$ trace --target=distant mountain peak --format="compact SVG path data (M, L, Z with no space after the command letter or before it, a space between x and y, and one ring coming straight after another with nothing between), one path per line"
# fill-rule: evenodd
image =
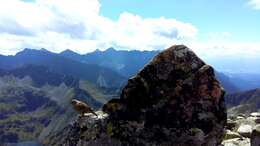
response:
M62 54L79 54L69 49L67 49L59 53Z
M29 48L25 48L20 52L27 51L31 51L33 49Z
M25 48L21 51L17 53L26 52L32 52L33 50L33 52L37 51L46 52L50 52L50 51L44 48L38 49Z
M116 52L116 51L113 47L111 47L109 48L104 52Z
M16 54L15 56L32 54L53 54L53 53L43 48L39 49L24 48L23 50L17 53Z
M74 52L75 54L75 52L69 49L67 49L61 52Z
M93 52L103 52L99 49L97 49Z
M50 52L50 51L44 48L41 48L40 51L46 52Z
M34 50L29 48L25 48L21 51L16 53L16 55L24 54L30 52Z

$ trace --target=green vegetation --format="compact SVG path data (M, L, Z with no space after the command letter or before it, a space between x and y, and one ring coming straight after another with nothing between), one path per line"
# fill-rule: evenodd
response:
M76 98L86 102L95 109L100 108L102 104L106 102L108 99L113 97L113 92L109 90L104 91L104 90L93 85L87 81L81 81L73 77L64 75L60 75L52 72L45 67L31 65L25 67L19 68L12 71L0 71L0 143L14 143L24 141L38 140L42 142L49 142L55 134L60 132L60 131L77 117L77 113L71 108L70 102L72 98Z
M107 126L106 131L107 129L107 135L112 136L113 134L113 124L112 123L108 123Z
M107 96L108 95L105 95L96 87L89 82L87 81L80 81L79 88L85 91L89 91L88 92L91 96L91 97L95 99L101 103L103 104L107 102L108 101Z
M24 84L24 78L17 78L13 76L4 76L0 78L0 82L4 83L0 88L0 139L1 143L34 140L39 136L44 128L49 125L50 122L53 115L62 114L58 112L62 110L62 109L57 103L50 98L52 91L54 91L59 87L53 86L47 91L40 87L36 86L32 83L28 84Z
M12 81L12 85L7 83L5 87L0 88L0 120L1 129L0 130L0 141L4 143L7 142L15 142L22 141L33 140L39 135L42 130L49 122L51 115L57 111L57 105L47 97L45 93L44 93L39 89L33 87L27 86L21 86L13 82ZM18 84L19 79L17 79Z

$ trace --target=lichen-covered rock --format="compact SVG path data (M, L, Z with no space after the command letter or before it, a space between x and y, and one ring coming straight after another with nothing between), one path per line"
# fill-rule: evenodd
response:
M102 111L98 111L95 113L99 116L96 116L92 114L86 114L83 116L79 116L72 124L68 126L60 133L53 137L55 139L51 141L55 142L48 145L57 146L87 146L122 146L121 142L115 139L111 139L107 133L106 134L107 128L106 130L107 119L108 115Z
M189 145L199 143L196 145L216 145L220 143L224 133L223 129L226 122L226 111L223 96L224 92L221 86L215 77L213 68L207 65L188 48L182 45L178 46L173 46L159 54L134 77L129 79L128 83L123 90L120 99L113 99L104 106L103 110L109 113L109 120L113 128L111 137L118 139L126 144L143 145ZM193 129L199 129L201 137L198 143L197 134Z
M73 146L76 145L120 145L124 146L133 145L149 146L153 145L162 146L166 145L177 146L216 146L220 144L224 135L224 128L227 116L224 101L224 91L220 84L215 77L213 68L207 65L188 48L182 45L176 45L165 50L160 53L135 76L129 80L127 84L123 89L120 99L112 99L103 106L103 111L109 114L107 117L102 119L92 120L93 117L83 117L83 123L74 125L77 130L66 139L67 145ZM77 143L70 143L70 138L77 139Z

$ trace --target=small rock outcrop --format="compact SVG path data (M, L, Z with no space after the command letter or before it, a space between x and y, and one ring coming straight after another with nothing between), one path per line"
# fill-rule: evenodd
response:
M79 142L70 145L90 145L94 144L103 145L151 145L196 146L216 146L220 144L224 135L224 127L226 123L226 110L224 102L224 91L220 84L215 77L213 68L205 63L199 58L188 48L182 45L176 45L165 50L160 53L135 76L129 80L127 84L122 91L120 99L112 99L103 106L103 111L109 115L104 118L98 118L93 122L91 127L87 121L91 121L92 117L87 117L84 123L80 122L74 126L78 127L78 135L72 140ZM64 140L68 143L70 140L68 138Z
M251 146L260 146L260 124L259 124L255 126L252 133L251 138Z
M232 139L229 139L222 142L222 145L225 146L250 146L250 139L248 138L236 138Z
M245 137L251 137L252 130L252 126L250 125L242 124L244 125L240 125L237 131L239 134Z
M260 146L260 126L257 120L259 117L260 113L259 112L255 112L247 115L238 115L234 117L234 116L229 117L227 121L226 130L223 142L222 143L223 146Z
M238 133L227 129L225 133L225 137L224 138L225 140L237 138L244 138Z

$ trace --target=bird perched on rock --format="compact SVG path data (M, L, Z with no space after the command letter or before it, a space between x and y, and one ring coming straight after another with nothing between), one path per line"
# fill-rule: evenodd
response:
M82 115L80 116L84 116L85 113L91 113L98 117L98 115L93 111L95 110L92 110L90 106L83 102L76 99L72 99L71 104L72 104L74 109Z

